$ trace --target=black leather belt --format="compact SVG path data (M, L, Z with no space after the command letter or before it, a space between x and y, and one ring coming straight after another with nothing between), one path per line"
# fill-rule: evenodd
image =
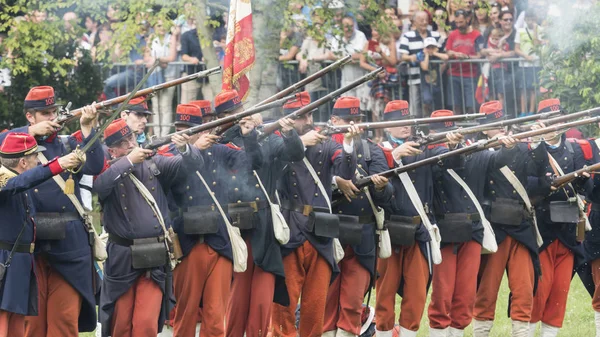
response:
M30 254L34 252L35 245L36 244L33 243L29 244L20 244L16 245L15 250L15 252L20 253L30 253ZM4 250L11 251L14 245L15 244L2 241L0 241L0 250Z
M402 221L408 223L416 224L420 224L421 222L421 217L419 216L407 216L393 215L396 220L398 221ZM386 220L390 220L390 216L386 216Z
M147 238L143 238L132 240L123 238L115 234L109 233L108 241L109 239L109 241L121 246L128 247L133 245L137 243L143 243L144 241L148 243L155 242L163 242L164 240L164 236L155 237Z
M63 213L55 212L37 212L35 216L35 219L42 219L45 217L53 219L56 219L57 217L62 221L74 221L81 220L81 218L78 213L74 212L67 212Z
M359 216L359 223L362 224L367 224L374 223L376 220L374 215L362 215L364 216Z
M478 213L463 213L466 215L466 219L472 221L480 221L481 219L480 214ZM436 214L435 217L437 219L444 219L446 215L442 214ZM449 213L452 214L457 214L455 213Z
M260 210L265 209L269 207L269 203L268 202L263 200L263 201L242 202L238 203L231 203L226 206L230 209L232 208L247 207L252 207L254 210L254 212L258 212Z
M314 207L311 205L304 205L304 204L291 201L287 200L283 200L281 203L281 208L292 211L296 212L301 213L305 216L309 216L311 212L315 211L316 212L320 212L329 213L329 212L328 208L320 207Z

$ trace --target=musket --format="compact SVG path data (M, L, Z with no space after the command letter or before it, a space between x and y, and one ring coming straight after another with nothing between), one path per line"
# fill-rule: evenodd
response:
M291 94L305 86L310 83L322 77L331 71L339 68L343 66L351 61L351 57L352 56L348 55L334 62L328 66L294 84L289 87L262 101L255 106L260 106L282 98L287 96Z
M306 114L314 110L320 106L332 100L336 97L350 90L355 88L364 83L375 78L380 73L385 69L381 67L363 76L349 84L334 91L315 101L310 103L307 105L284 117L285 118L297 119ZM258 139L261 141L266 138L270 134L281 128L279 120L274 122L264 126Z
M595 117L600 111L600 106L595 108L589 109L578 112L567 114L560 116L548 119L543 122L546 126L565 122L570 120L587 117ZM531 127L531 125L526 125L518 128L520 132L521 131L529 130Z
M210 76L221 72L221 67L215 67L176 79L144 89L137 91L131 99L152 94L164 89L194 80ZM55 122L63 125L79 118L83 112L83 108L79 108L74 110L69 110L67 105L66 111L61 112ZM94 105L96 109L100 109L119 104L124 102L128 98L129 94L119 96L108 100L96 103Z
M420 136L418 143L421 145L427 145L444 142L448 133L453 132L459 133L463 135L477 133L485 131L497 129L526 122L540 120L546 120L553 116L560 114L561 111L551 111L530 116L521 117L512 119L495 122L476 126L461 128L455 130Z
M584 167L578 170L553 178L551 185L554 187L559 188L571 182L577 178L583 176L583 173L593 173L600 169L600 162L592 165Z
M267 110L279 107L286 103L289 100L297 95L290 95L290 96L282 98L278 100L237 113L229 116L196 126L161 137L154 137L150 139L150 142L145 145L144 148L153 150L167 144L171 143L171 137L174 135L191 135L213 129L219 129L224 126L228 125L232 125L244 118Z
M474 114L470 114L450 116L430 118L420 118L405 120L380 122L358 123L353 125L364 130L389 128L407 126L417 126L426 124L450 122L470 120L475 119L482 118L486 116L484 113L478 113ZM342 133L346 133L348 129L352 125L328 125L318 133L325 136Z
M435 164L442 165L444 160L450 157L458 155L466 155L502 145L500 139L493 138L486 140L480 140L474 144L421 160L403 166L379 173L378 175L389 179L401 173L416 169L423 166ZM552 132L564 132L570 128L600 121L600 116L559 125L551 126L539 129L516 134L509 136L517 140L525 139L542 135ZM354 185L360 190L373 184L371 180L371 175L366 177L358 178ZM339 190L335 190L332 197L333 205L337 205L343 201L343 195Z

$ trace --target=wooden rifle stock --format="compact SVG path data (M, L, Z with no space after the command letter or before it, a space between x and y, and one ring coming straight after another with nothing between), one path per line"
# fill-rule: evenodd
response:
M296 119L312 111L322 105L330 101L336 97L350 90L355 88L364 83L375 78L378 74L385 69L381 67L363 76L351 83L330 93L323 97L299 109L285 117L286 118ZM280 125L279 120L264 126L262 133L259 137L259 141L263 140L270 134L280 129Z
M428 118L420 118L405 120L380 122L362 123L353 124L358 128L366 130L373 129L379 129L406 126L416 126L425 124L449 122L470 120L485 117L485 114L481 113L471 114L451 116ZM346 133L348 129L352 125L328 125L320 131L320 134L325 135L330 135L342 133Z
M295 97L295 95L290 95L290 96L256 107L229 116L196 126L161 137L151 138L150 142L144 146L144 148L153 150L167 144L171 143L171 137L176 134L179 135L185 134L190 135L217 128L227 125L232 125L242 119L252 115L258 113L281 106L291 98Z
M257 104L256 106L260 106L280 99L289 95L300 89L306 85L322 77L331 71L339 68L343 66L351 61L351 56L347 55L315 73L298 82L270 97Z
M600 162L592 165L584 167L580 169L567 174L562 175L554 178L551 184L555 187L559 188L571 182L577 178L582 176L584 172L585 173L592 173L600 169Z
M137 91L132 98L134 98L151 94L161 90L194 80L210 76L221 72L221 66L209 69L193 74L192 74L176 79L148 88ZM59 115L56 122L63 125L80 118L84 108L78 108L78 109L67 111L63 114ZM125 94L111 99L94 104L96 109L100 109L119 104L125 101L130 94Z

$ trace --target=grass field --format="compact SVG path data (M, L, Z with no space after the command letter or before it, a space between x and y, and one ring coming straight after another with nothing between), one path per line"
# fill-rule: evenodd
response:
M585 289L577 276L573 280L570 291L564 323L563 327L558 336L563 337L591 337L595 336L594 315L591 306L591 298ZM507 316L507 306L508 288L505 276L501 289L496 312L496 318L491 336L494 337L501 337L510 336L511 332L511 325L510 320ZM427 309L426 307L421 324L421 328L418 335L420 337L428 336L428 328ZM396 313L399 314L399 308L400 298L397 298L396 305ZM84 333L79 336L90 337L94 337L94 333ZM466 330L465 336L472 336L471 327ZM374 305L374 293L371 298L371 304ZM540 336L539 327L538 328L537 336Z

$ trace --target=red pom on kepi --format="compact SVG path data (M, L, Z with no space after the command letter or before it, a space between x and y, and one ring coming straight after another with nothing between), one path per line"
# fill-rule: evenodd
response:
M18 158L26 156L32 154L40 152L45 151L44 147L38 145L34 137L30 135L25 133L11 132L10 134L9 132L0 146L0 157L5 158Z
M480 124L486 124L498 121L505 119L505 113L503 109L502 102L495 100L494 101L484 102L480 107L479 113L486 113L486 117L479 120Z
M392 121L408 119L411 117L409 109L409 105L407 101L403 100L396 100L388 102L384 110L384 121Z
M215 98L215 111L217 115L230 112L238 108L244 106L236 90L224 90L218 94Z
M30 89L25 99L24 104L24 109L29 109L42 110L52 108L57 106L55 102L55 96L53 87L49 86L38 86Z
M538 113L542 113L554 111L562 111L560 100L555 98L551 98L553 99L546 99L539 102L538 107Z
M195 100L188 103L189 104L194 105L201 109L202 117L214 115L211 105L211 102L207 100Z
M353 117L364 117L364 114L361 114L360 107L360 101L357 97L349 96L344 96L346 97L341 97L337 99L335 103L331 114L337 116L343 119Z
M128 137L132 134L131 130L123 119L116 119L105 129L104 134L104 139L107 146L110 147L116 144L122 140Z
M429 130L432 131L439 132L443 132L452 130L456 128L454 121L445 121L447 122L431 123L429 125ZM436 110L431 114L431 118L435 118L444 117L454 116L454 115L453 111L449 110Z
M287 101L283 106L283 111L284 115L288 115L311 103L311 101L309 93L305 91L304 91L295 95L295 97Z
M176 115L175 126L179 125L192 127L202 124L202 114L201 110L198 106L191 104L178 104L176 111Z

